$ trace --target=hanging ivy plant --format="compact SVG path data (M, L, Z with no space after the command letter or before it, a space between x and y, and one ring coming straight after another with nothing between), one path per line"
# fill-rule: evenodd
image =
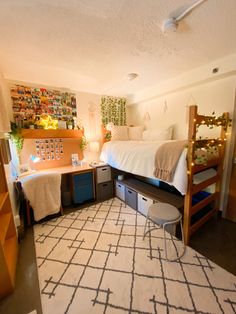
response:
M124 98L120 98L109 96L102 96L101 101L101 106L100 104L101 109L101 113L102 123L104 127L110 122L112 122L116 125L126 125L126 99Z
M80 143L80 147L81 151L84 151L87 147L87 140L85 136L82 136L81 139Z
M24 139L22 136L21 131L21 129L15 124L17 123L11 122L11 127L10 138L11 140L15 145L18 153L19 155L23 147Z

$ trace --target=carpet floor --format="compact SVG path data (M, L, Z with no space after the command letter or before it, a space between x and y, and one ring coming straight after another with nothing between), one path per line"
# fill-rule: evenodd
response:
M179 261L170 262L166 261L162 229L155 229L143 239L145 217L140 214L116 198L86 208L34 226L34 234L43 314L62 313L78 314L95 313L117 314L123 313L236 313L236 277L226 271L187 246L185 254ZM182 248L181 241L173 240L168 236L167 254L173 258Z

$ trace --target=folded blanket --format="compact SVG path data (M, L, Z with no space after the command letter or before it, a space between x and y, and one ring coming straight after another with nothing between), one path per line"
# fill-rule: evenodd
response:
M33 174L21 179L21 183L23 191L32 208L33 208L34 218L37 221L47 216L48 215L53 214L59 212L61 204L61 174L53 172L55 173L45 173Z
M156 153L155 158L155 165L154 176L159 179L168 182L172 182L176 167L181 154L184 148L187 144L187 141L171 141L160 146Z

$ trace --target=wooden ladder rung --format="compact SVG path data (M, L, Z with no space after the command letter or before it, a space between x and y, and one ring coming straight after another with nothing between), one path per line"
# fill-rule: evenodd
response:
M212 210L205 215L195 223L191 226L190 227L190 236L197 231L197 228L198 230L200 226L201 226L214 215L217 210L218 209L214 208Z
M217 198L219 193L217 192L215 192L196 204L197 205L192 206L191 211L190 209L191 215L192 216L200 210L206 206Z

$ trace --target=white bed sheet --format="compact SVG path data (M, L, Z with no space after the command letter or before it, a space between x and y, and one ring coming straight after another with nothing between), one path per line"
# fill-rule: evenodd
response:
M169 142L169 141L112 141L104 143L100 157L101 160L106 163L113 167L123 171L153 179L158 179L153 175L154 171L154 165L155 155L158 148L164 143ZM166 182L170 185L173 185L183 196L186 192L187 188L187 171L186 154L188 150L184 149L180 157L175 173L174 177L172 182Z

